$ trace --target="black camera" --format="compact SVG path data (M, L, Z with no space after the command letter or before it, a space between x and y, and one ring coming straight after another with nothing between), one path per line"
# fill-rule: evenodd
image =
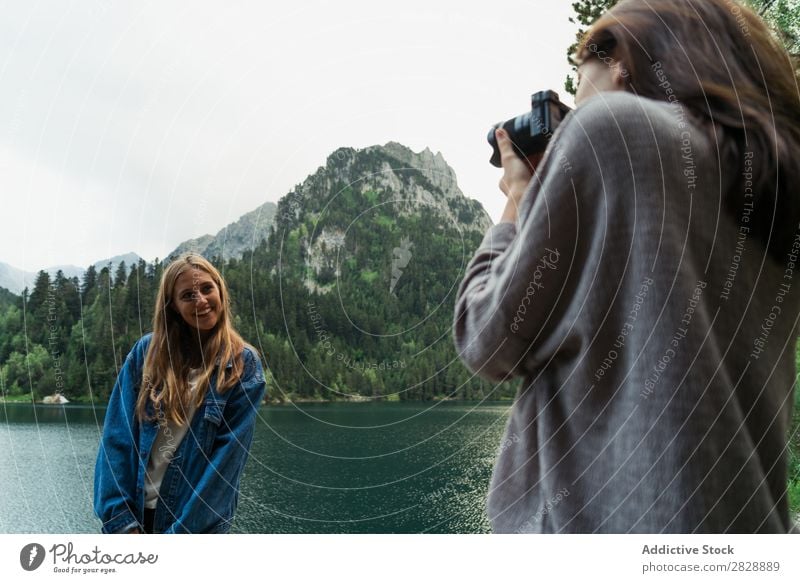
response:
M572 110L560 101L557 92L548 90L535 93L531 96L531 111L507 121L498 123L492 127L487 137L489 143L493 149L493 153L489 163L497 167L502 167L500 154L495 135L495 130L501 127L507 132L517 154L520 158L525 159L531 155L543 152L546 148L550 138L557 127L567 114Z

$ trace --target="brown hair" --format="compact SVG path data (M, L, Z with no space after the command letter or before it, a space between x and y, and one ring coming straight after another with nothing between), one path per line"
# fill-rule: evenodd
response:
M242 355L245 343L232 325L229 295L225 282L218 270L201 255L186 253L173 260L164 270L159 287L153 320L153 334L145 359L142 378L142 385L137 399L136 414L140 420L149 419L146 410L147 401L152 402L160 422L166 419L182 425L187 423L186 409L190 403L187 377L190 369L190 357L199 352L203 362L193 403L198 407L205 397L212 375L217 372L217 390L223 393L235 385L241 377L244 365ZM217 323L201 346L198 331L187 324L179 313L170 306L176 280L188 269L201 270L207 273L218 287L220 296L220 313ZM234 364L229 371L225 366L230 360Z
M677 101L687 108L689 115L705 128L719 149L726 209L738 218L742 213L743 193L747 183L743 175L747 159L751 160L753 203L751 231L777 262L784 263L800 219L800 205L794 188L800 183L800 167L797 157L800 152L800 96L798 92L797 64L762 20L751 10L731 0L623 0L600 18L587 32L577 50L578 61L594 58L603 51L620 64L627 74L622 77L625 89L637 95L663 101ZM665 79L672 93L664 92Z

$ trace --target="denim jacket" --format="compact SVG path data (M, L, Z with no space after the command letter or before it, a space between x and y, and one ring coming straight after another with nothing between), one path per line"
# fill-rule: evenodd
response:
M173 533L228 533L238 501L240 478L252 443L257 409L265 394L265 381L261 362L252 349L245 346L243 374L239 382L222 395L216 389L216 372L212 378L204 401L198 408L163 477L154 518L154 532ZM143 524L145 475L151 448L158 431L157 421L142 422L135 419L135 408L146 353L152 334L147 334L135 343L119 373L106 411L103 434L96 461L94 491L94 511L102 522L102 533L124 533ZM152 417L153 411L151 402L148 409Z

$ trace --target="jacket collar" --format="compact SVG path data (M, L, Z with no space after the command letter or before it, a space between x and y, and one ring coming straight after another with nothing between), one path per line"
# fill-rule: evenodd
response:
M233 364L233 360L232 359L227 362L225 369L229 369L227 368L232 368ZM216 359L215 363L215 367L219 366L221 361L221 357L219 355Z

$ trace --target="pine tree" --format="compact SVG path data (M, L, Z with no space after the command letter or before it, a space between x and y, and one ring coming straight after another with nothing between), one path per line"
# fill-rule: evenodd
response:
M54 292L51 288L51 279L49 274L44 271L39 271L36 278L33 289L30 294L24 307L25 324L25 333L29 342L36 344L46 344L46 327L48 315L48 309L52 307Z
M118 265L115 273L114 280L114 288L122 288L126 285L127 279L127 269L125 261L121 261Z
M93 303L96 292L97 273L94 265L90 265L84 273L81 288L81 302L84 308L85 309Z
M110 394L118 368L121 364L119 356L120 347L115 345L112 334L111 308L110 297L111 278L108 267L103 267L97 277L97 291L94 301L85 314L84 319L84 333L91 342L87 346L87 354L89 378L95 397L103 400L107 399Z
M67 305L67 297L70 292L71 282L64 275L62 271L58 270L51 287L51 291L48 301L47 318L41 323L45 331L45 341L43 342L53 359L59 359L63 357L66 350L70 332L74 322L73 317Z
M80 284L77 276L69 279L65 279L62 287L59 288L59 293L62 297L66 306L70 320L70 326L79 320L81 315Z
M128 278L125 293L125 311L128 327L127 331L130 340L135 340L151 330L152 316L154 308L155 296L153 289L153 283L147 275L147 265L145 261L140 259L137 265L132 267Z
M572 72L568 76L565 83L565 90L575 96L577 88L573 74L577 69L577 64L574 58L575 53L581 40L586 32L597 19L605 12L616 4L618 0L581 0L572 4L575 16L569 18L570 23L578 24L578 29L576 33L576 41L567 49L567 59L572 68Z

